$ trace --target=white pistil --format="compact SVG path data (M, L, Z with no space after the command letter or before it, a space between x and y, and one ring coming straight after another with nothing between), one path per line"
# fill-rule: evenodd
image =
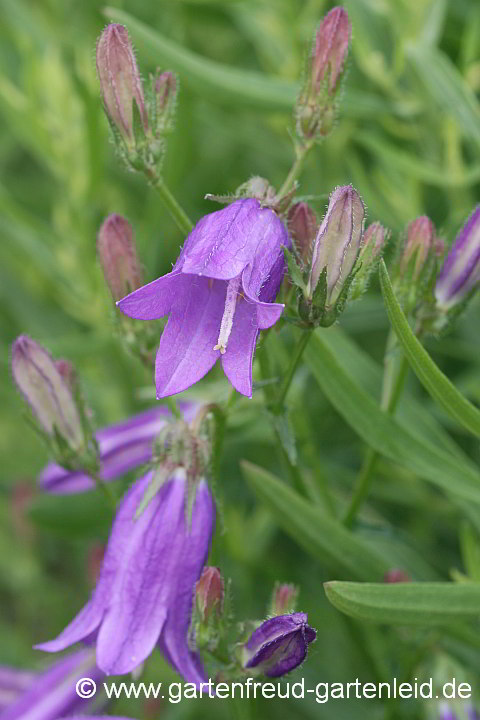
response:
M228 281L224 311L221 323L219 337L218 335L217 345L214 346L213 350L219 350L222 355L226 352L228 340L233 326L233 323L241 277L240 276Z

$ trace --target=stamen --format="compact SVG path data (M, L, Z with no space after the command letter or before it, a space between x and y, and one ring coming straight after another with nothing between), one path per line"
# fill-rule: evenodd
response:
M238 294L238 290L241 282L241 275L229 281L227 287L226 297L224 311L221 323L219 336L217 342L213 349L215 350L219 350L222 355L226 352L228 340L232 329Z

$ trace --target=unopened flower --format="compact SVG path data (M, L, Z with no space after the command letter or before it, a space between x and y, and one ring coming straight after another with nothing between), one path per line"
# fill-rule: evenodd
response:
M105 220L99 230L97 240L97 249L100 262L106 281L114 300L118 300L142 285L143 279L143 273L137 256L133 231L132 227L128 221L119 214L111 214Z
M65 380L52 357L42 346L24 334L17 338L12 347L12 372L14 380L28 403L33 413L46 435L54 439L56 434L73 452L78 452L85 448L86 441L79 411L69 385Z
M305 202L300 202L295 204L290 208L287 219L287 226L296 250L302 260L307 261L310 259L317 228L317 220L316 215L312 208Z
M99 430L95 435L99 450L100 462L99 476L104 481L110 481L137 467L149 462L152 458L154 440L166 425L171 417L170 411L164 406L159 406L133 416L125 421ZM83 470L70 471L54 463L49 463L40 475L39 483L43 490L58 494L67 494L87 491L95 488L95 481ZM194 403L181 403L180 408L186 420L192 419L197 407Z
M16 692L14 699L0 713L0 720L56 720L85 713L89 714L92 708L92 697L83 698L76 690L76 683L83 678L97 683L105 677L96 665L94 652L90 649L82 649L63 658L42 673L21 673L22 680L27 679L20 692ZM0 696L1 698L5 675L5 669L0 669ZM10 671L10 679L14 680L14 671ZM92 690L92 684L84 689ZM97 702L95 707L99 710Z
M323 19L316 33L313 55L305 84L297 104L296 113L298 135L308 141L316 137L324 137L331 131L337 114L337 103L336 99L344 72L349 43L351 38L351 25L346 9L342 7L334 7Z
M340 186L331 194L328 209L318 231L314 245L310 278L308 284L308 295L312 297L322 273L326 272L326 307L332 307L339 297L355 265L361 246L365 213L364 205L358 193L352 186Z
M177 90L177 80L175 74L170 71L166 71L157 75L154 81L156 122L156 130L159 135L168 130L175 109Z
M257 199L240 199L221 210L207 215L197 224L188 237L172 272L137 290L118 303L121 310L130 317L145 320L153 320L169 314L169 320L162 335L156 359L155 379L158 399L181 392L202 378L220 358L225 374L237 391L250 397L252 393L252 361L259 330L268 328L275 324L283 312L284 305L273 302L279 289L284 273L284 260L282 247L290 244L287 232L282 222L272 210L262 207Z
M480 204L473 212L458 235L451 249L446 258L436 281L435 290L435 296L438 308L445 311L462 302L480 283Z
M316 631L307 624L307 613L294 613L274 617L262 623L252 634L243 649L243 664L244 668L269 677L279 677L291 671L305 660L307 653L308 645L316 639Z
M219 568L210 566L205 567L200 578L196 584L196 603L202 622L207 622L213 613L222 615L225 592L224 581Z
M370 261L382 254L388 235L388 230L378 222L375 222L368 226L364 233L362 246L360 250L359 257L359 261Z
M118 131L128 145L134 144L133 109L133 102L137 108L145 131L148 131L148 122L141 79L130 39L126 28L119 24L109 24L103 31L97 43L96 56L96 63L102 96L106 112L112 124Z
M138 511L156 471L151 471L132 485L119 506L111 532L98 582L91 599L75 618L56 639L36 647L49 652L57 652L82 640L95 640L97 665L107 674L121 674L130 672L144 661L158 643L166 658L187 682L205 682L205 675L199 654L190 648L188 637L195 584L199 578L208 553L215 520L215 507L207 482L198 479L191 513L186 512L187 490L186 471L182 468L176 468L139 515Z
M400 271L403 275L410 269L412 281L416 281L419 277L429 257L435 255L437 246L435 226L431 220L426 216L421 216L412 221L408 226L405 246L400 261Z
M271 613L274 615L283 615L288 613L292 613L295 609L298 596L298 589L294 584L278 583L275 586L272 597L271 606Z

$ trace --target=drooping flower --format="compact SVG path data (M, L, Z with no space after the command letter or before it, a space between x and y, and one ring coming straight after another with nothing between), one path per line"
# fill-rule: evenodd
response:
M95 683L99 682L104 676L95 663L95 653L90 649L81 649L61 659L42 673L20 673L16 671L9 670L10 680L21 678L22 690L14 698L0 713L0 720L57 720L81 713L89 713L95 706L98 710L98 699L102 703L102 698L97 697L94 706L94 697L82 698L76 691L76 682L83 678L88 678ZM1 669L0 674L0 697L6 679L5 675L6 669Z
M208 552L214 526L215 506L207 484L203 479L198 481L190 517L186 513L187 480L184 468L177 468L139 515L135 517L155 472L151 471L132 485L119 506L108 543L99 579L90 601L56 639L36 646L46 652L57 652L82 640L95 638L97 664L106 674L121 674L130 672L148 657L157 643L172 666L189 682L199 683L206 680L200 656L189 647L188 638L195 584L201 574Z
M441 310L448 310L464 300L474 288L480 284L480 204L473 212L458 235L451 249L446 258L436 281L435 294L437 305Z
M100 458L100 478L105 481L110 481L151 460L154 439L166 425L171 415L169 410L165 406L160 406L135 415L123 422L101 429L96 434ZM51 463L45 467L39 478L39 484L43 489L53 493L64 494L83 492L95 488L95 482L82 470L71 472L57 464ZM181 403L180 407L187 422L192 418L197 406L191 403Z
M299 612L290 614L277 616L263 622L252 634L243 649L243 668L263 674L269 677L279 677L291 671L305 660L307 653L308 645L316 639L316 631L307 624L308 617L306 613Z
M143 273L137 255L132 226L125 218L117 214L111 214L103 222L97 235L97 251L106 282L110 290L114 300L119 300L128 293L140 287L143 281Z
M258 331L275 325L285 306L273 302L283 279L284 261L282 246L290 246L287 230L272 209L263 208L257 199L239 199L222 210L207 215L197 224L188 237L172 272L135 291L118 303L121 310L130 317L145 320L153 320L169 314L169 320L162 335L156 359L155 378L158 399L181 392L202 378L220 358L225 374L237 391L250 397L252 393L252 364Z

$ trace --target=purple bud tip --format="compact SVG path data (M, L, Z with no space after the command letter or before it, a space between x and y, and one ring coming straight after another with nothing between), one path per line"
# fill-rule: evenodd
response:
M437 304L443 310L449 309L466 298L470 292L480 284L480 205L478 205L468 219L456 239L445 260L436 282L435 293Z
M412 260L414 264L413 269L413 280L418 278L431 252L436 253L436 231L433 222L426 216L421 216L412 221L407 228L407 237L402 257L400 263L400 269L403 274L406 270Z
M277 584L274 589L272 600L272 613L276 615L282 615L288 613L292 613L295 608L298 595L298 589L292 584Z
M387 229L378 222L375 222L368 226L364 234L362 246L360 253L362 259L368 254L369 257L373 259L382 253L389 234Z
M111 214L104 221L99 231L97 239L97 246L98 254L105 278L114 299L119 300L142 285L143 281L143 274L137 257L133 231L129 221L117 214Z
M389 583L394 583L409 582L412 580L407 573L401 569L393 568L385 573L384 578L384 582Z
M287 218L287 226L296 248L303 260L308 260L311 255L313 244L315 238L317 226L317 218L315 213L311 207L305 202L295 203L290 209Z
M330 94L334 93L337 88L338 80L343 71L348 51L351 34L351 25L346 8L339 6L332 9L323 19L317 31L312 69L312 83L314 90L318 92L324 79L328 75L328 89Z
M119 24L110 24L103 31L97 43L96 58L96 64L104 106L109 117L126 142L133 142L133 102L136 102L145 131L149 129L142 84L131 42L126 27Z
M84 446L84 436L79 414L69 386L50 355L43 347L24 334L17 338L12 347L12 374L16 384L28 403L43 429L49 435L53 435L55 430L59 433L72 449L77 451Z
M269 677L279 677L291 671L305 660L307 653L308 645L316 639L316 631L307 624L307 613L293 613L274 617L264 622L254 631L244 647L244 655L243 662L244 668L263 674Z
M166 71L157 76L155 82L155 92L157 99L157 109L161 111L165 110L170 100L175 96L177 88L177 82L175 74L170 71Z
M362 243L365 208L358 192L350 185L338 187L331 195L327 212L318 231L313 250L311 276L309 282L309 293L312 295L322 273L326 268L327 278L327 306L333 306L338 298L346 281L353 269Z
M208 621L213 611L219 616L223 613L224 594L225 595L224 581L219 568L210 566L204 568L201 576L196 585L196 593L197 605L203 621Z

